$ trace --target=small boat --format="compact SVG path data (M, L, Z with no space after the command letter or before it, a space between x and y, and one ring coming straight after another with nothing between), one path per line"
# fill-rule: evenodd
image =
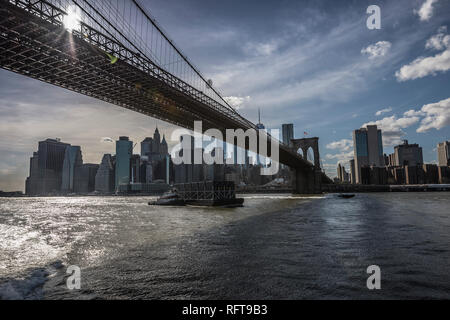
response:
M355 196L355 194L339 194L338 197L346 199L354 198Z
M179 196L176 192L172 191L167 193L166 193L160 197L157 201L150 202L148 203L149 205L158 206L183 206L185 205L185 201L179 197Z

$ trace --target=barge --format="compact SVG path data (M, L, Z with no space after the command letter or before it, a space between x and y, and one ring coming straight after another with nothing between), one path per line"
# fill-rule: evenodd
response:
M202 182L190 183L176 184L171 192L164 195L155 202L150 202L149 205L172 206L182 206L186 205L193 206L200 206L223 207L229 208L238 207L242 207L245 199L236 197L236 190L234 182L220 181L210 181L208 182Z

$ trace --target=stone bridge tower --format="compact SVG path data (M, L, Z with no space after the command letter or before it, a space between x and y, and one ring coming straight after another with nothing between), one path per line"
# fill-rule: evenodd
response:
M303 156L305 160L313 160L308 158L308 151L310 147L313 151L314 155L314 167L310 168L297 169L295 170L296 174L295 185L296 192L300 194L313 194L322 192L322 172L320 163L319 142L319 138L315 137L316 138L292 139L290 145L295 153L300 149L303 151Z

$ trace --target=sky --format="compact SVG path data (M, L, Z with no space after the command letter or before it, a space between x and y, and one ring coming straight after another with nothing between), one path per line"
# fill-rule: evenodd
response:
M268 128L281 128L282 123L294 123L296 138L303 138L305 131L311 137L319 137L321 158L324 168L331 178L335 176L338 162L346 165L353 156L352 131L368 124L377 124L383 131L384 153L393 153L393 147L406 139L423 147L424 160L428 163L437 163L436 145L450 138L450 0L341 1L185 0L151 0L142 2L183 52L237 109L240 114L256 123L260 107L263 124ZM85 163L100 163L103 153L114 153L115 145L107 137L114 140L123 135L128 136L136 143L153 134L156 125L169 138L174 126L134 112L0 69L0 191L23 190L29 167L29 160L39 141L49 138L59 138L68 143L81 146ZM370 5L378 5L381 10L381 30L368 30L366 23L369 16L366 11ZM139 142L134 153L139 152ZM168 139L169 145L175 144Z

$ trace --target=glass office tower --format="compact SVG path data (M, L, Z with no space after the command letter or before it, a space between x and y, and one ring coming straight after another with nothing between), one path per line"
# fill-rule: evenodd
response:
M125 184L129 184L131 180L131 160L133 152L133 145L132 141L130 141L128 137L120 137L118 141L116 141L116 162L115 183L115 187L116 191L119 190L119 186Z
M360 185L361 181L361 168L370 166L379 167L384 167L384 158L382 136L382 132L378 129L376 125L370 125L366 128L362 128L354 131L353 134L354 149L355 171L355 182Z

